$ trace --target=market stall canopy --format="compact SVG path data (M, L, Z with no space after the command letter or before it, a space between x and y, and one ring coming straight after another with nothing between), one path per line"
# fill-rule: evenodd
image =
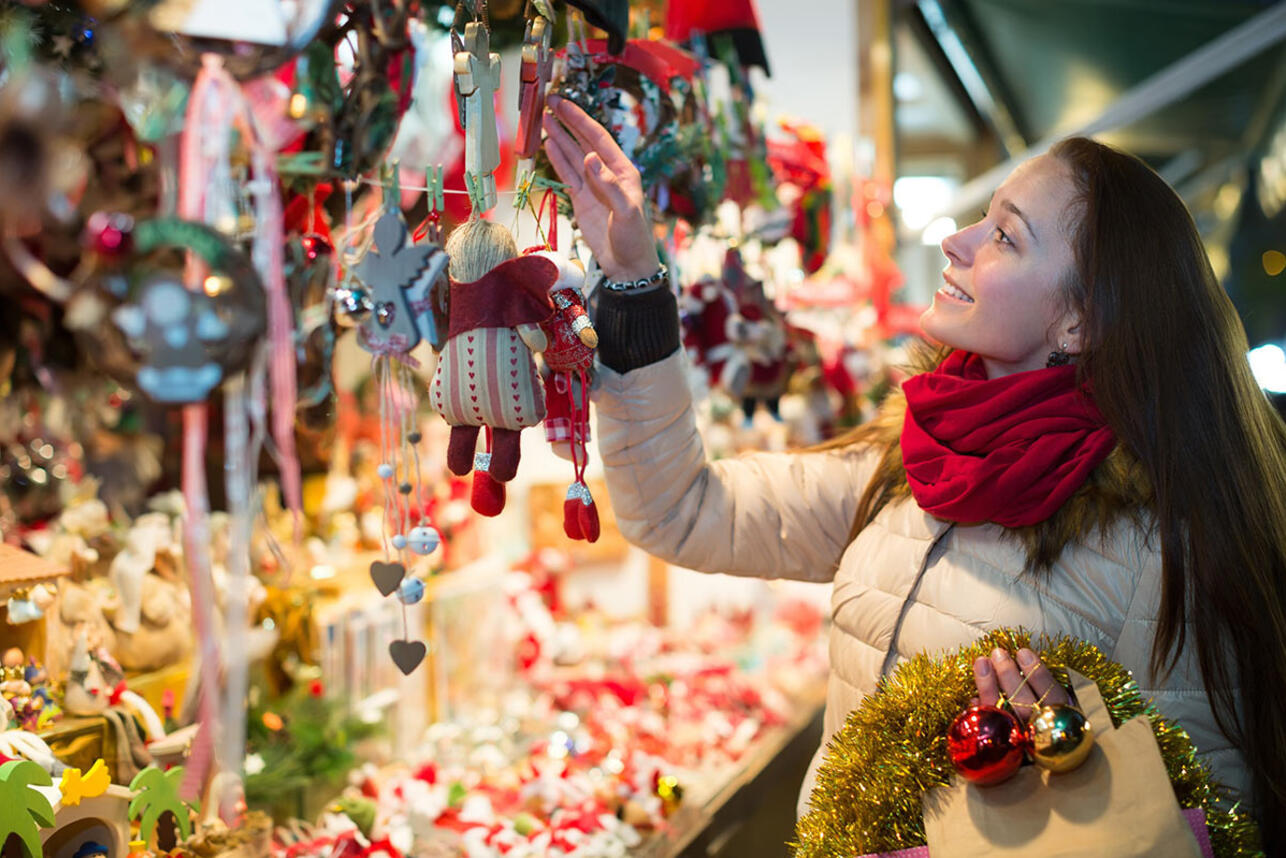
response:
M1141 156L1182 194L1212 249L1216 269L1235 298L1253 302L1264 287L1257 236L1281 235L1283 198L1286 172L1286 3L1267 0L1012 0L919 0L899 5L905 37L898 44L913 42L908 60L933 66L973 127L974 137L991 143L991 157L973 155L968 177L938 213L961 219L971 218L1015 164L1040 152L1065 135L1087 134ZM959 137L948 115L938 123L908 127L900 121L902 154L922 155ZM1286 306L1275 286L1276 306L1264 331L1286 332ZM1236 258L1243 243L1245 260Z

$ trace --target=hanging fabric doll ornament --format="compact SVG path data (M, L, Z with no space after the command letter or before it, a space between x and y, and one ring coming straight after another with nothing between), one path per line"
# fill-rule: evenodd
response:
M549 296L554 312L540 324L547 343L542 355L548 374L545 380L546 436L556 454L573 462L575 477L564 501L564 531L569 538L596 542L600 532L599 516L584 476L588 462L589 422L588 409L592 367L598 338L585 307L586 302L582 290L586 276L579 264L551 254L547 256L559 266L558 278L550 288ZM557 251L557 218L555 196L552 189L546 191L537 213L537 224L547 204L549 213L548 250Z
M359 326L358 337L363 348L372 354L372 376L379 391L381 460L376 470L385 487L383 538L384 560L373 562L369 574L384 597L400 591L406 578L409 556L430 553L440 543L437 532L415 521L424 497L417 446L422 436L416 424L416 401L411 369L415 362L408 353L425 337L434 343L438 336L430 309L435 288L440 289L447 261L442 249L433 244L408 245L406 226L397 207L397 195L391 183L395 170L386 170L385 208L374 226L374 244L351 270L349 291L361 290L368 294L371 308ZM422 661L427 651L423 642L408 640L409 624L403 599L404 639L390 642L390 656L400 670L409 675Z
M512 234L503 226L475 217L456 229L446 242L451 274L447 335L430 388L430 404L451 426L447 463L452 473L462 476L474 471L471 506L482 515L498 515L505 503L504 483L515 477L520 460L520 430L538 424L546 414L533 352L544 350L547 341L540 325L550 314L549 290L560 278L557 264L542 254L519 256ZM486 427L485 451L475 454L479 431Z

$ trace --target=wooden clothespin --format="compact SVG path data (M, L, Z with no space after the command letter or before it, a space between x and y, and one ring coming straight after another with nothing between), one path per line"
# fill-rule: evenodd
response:
M440 165L433 165L426 168L426 201L430 211L436 212L444 210L444 168Z
M515 185L514 210L519 211L525 210L530 204L530 198L534 185L535 175L532 170L523 170L517 177Z
M494 176L481 177L475 174L466 172L465 177L467 189L473 209L480 216L495 205L495 187ZM490 196L488 196L488 178L490 182Z
M398 181L398 161L385 161L380 168L380 179L383 196L383 206L386 211L400 210L400 187Z
M567 184L537 175L534 175L532 181L534 187L547 190L551 190L564 206L570 206L570 200L566 192L569 187Z
M457 97L463 104L463 120L465 132L465 173L477 177L483 194L474 203L479 215L495 206L497 197L494 173L501 163L494 105L494 95L500 84L500 55L490 51L489 32L484 22L475 21L466 25L461 44L463 48L454 54L454 72Z

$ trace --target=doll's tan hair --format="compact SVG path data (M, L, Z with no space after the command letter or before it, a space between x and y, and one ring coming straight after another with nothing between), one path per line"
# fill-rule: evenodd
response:
M449 258L449 272L452 279L464 283L475 281L500 264L519 255L515 240L507 228L497 223L474 217L452 231L447 240L445 249Z

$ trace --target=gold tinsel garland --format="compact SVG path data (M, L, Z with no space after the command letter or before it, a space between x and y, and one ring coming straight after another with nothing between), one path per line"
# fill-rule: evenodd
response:
M1140 714L1149 718L1181 808L1203 808L1214 853L1218 858L1261 856L1257 827L1247 812L1240 810L1225 787L1213 780L1208 766L1200 761L1186 732L1160 715L1150 700L1144 700L1130 673L1091 644L1065 637L1034 639L1022 630L1001 629L989 633L973 644L937 659L919 654L880 681L877 691L852 712L830 741L810 799L810 810L797 822L795 858L844 858L926 845L921 800L926 790L947 784L954 772L946 750L947 726L976 693L972 670L973 661L998 647L1011 652L1030 646L1062 680L1068 667L1096 683L1116 726Z

